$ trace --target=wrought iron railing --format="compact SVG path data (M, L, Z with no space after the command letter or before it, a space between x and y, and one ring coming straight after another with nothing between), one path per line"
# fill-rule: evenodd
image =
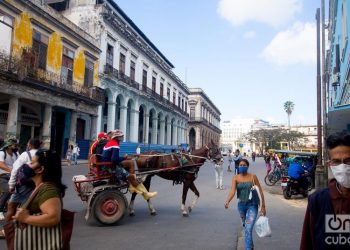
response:
M33 79L41 83L43 87L49 86L57 88L59 90L63 90L77 94L102 103L104 102L104 90L96 86L92 87L88 87L73 81L66 76L62 76L52 72L35 67L35 62L36 58L34 54L30 50L28 51L24 50L21 59L12 58L4 52L0 52L0 72L4 73L8 73L13 75L18 78L20 84L26 79Z

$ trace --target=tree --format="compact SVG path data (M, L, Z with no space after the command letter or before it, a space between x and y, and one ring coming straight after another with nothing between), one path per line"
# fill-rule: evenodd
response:
M284 104L284 109L288 116L288 127L290 131L290 116L292 113L294 109L294 103L291 101L286 101Z

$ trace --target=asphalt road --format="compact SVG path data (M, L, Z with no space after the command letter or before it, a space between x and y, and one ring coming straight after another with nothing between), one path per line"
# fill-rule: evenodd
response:
M224 175L224 182L225 190L219 190L215 188L215 176L212 163L207 162L200 169L196 184L201 195L195 208L188 217L182 217L180 209L182 186L178 185L173 186L172 182L156 177L152 179L151 190L159 193L157 197L153 199L153 204L157 211L157 216L151 216L148 211L147 204L139 195L135 202L135 210L136 216L132 217L127 216L116 226L105 226L87 225L84 217L86 208L85 203L81 202L76 194L71 180L74 175L87 173L86 165L82 164L74 168L63 167L64 181L69 187L64 200L64 207L76 212L73 235L71 242L71 249L119 249L123 250L146 249L180 249L184 250L191 249L201 249L215 250L236 249L238 234L240 230L240 221L236 207L236 199L226 211L223 206L226 199L233 174L225 171ZM305 200L299 200L285 201L282 196L265 192L267 203L267 214L269 218L273 236L268 238L258 238L254 232L255 249L298 249L303 218L306 204ZM263 160L258 158L256 162L251 165L250 171L256 173L262 181L265 171ZM193 198L193 193L189 192L186 206L190 204ZM0 249L6 249L3 239L0 243ZM272 193L276 193L273 189L269 189ZM127 194L128 200L131 195ZM275 190L280 189L276 186ZM227 165L225 161L225 170Z

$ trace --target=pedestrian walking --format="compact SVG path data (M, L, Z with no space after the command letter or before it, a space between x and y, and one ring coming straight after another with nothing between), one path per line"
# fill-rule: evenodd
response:
M310 195L308 199L308 204L304 220L300 248L301 250L324 249L349 249L349 242L350 236L349 225L350 203L350 134L344 133L337 133L329 136L326 141L329 157L328 166L333 174L334 178L329 181L327 188L319 190Z
M141 152L141 149L139 144L136 149L136 153L138 156Z
M265 163L267 174L268 175L272 168L271 165L271 156L267 151L266 154L264 156Z
M235 155L233 159L235 164L235 173L236 175L239 174L239 163L242 158L242 155L241 155L239 150L238 149L235 151Z
M223 160L217 160L219 161L214 161L214 165L216 181L216 188L221 190L225 189L223 187L223 173L224 171L223 162L224 164Z
M245 159L241 159L239 162L239 174L234 176L233 175L231 189L224 206L227 209L237 190L238 206L238 210L242 223L244 229L245 239L245 249L252 249L254 248L252 232L258 215L258 208L260 203L261 210L260 211L261 215L265 216L266 214L265 202L263 192L258 179L255 174L248 173L249 165L249 161ZM254 185L258 186L259 191L261 196L261 200L260 200L254 196L250 197L251 189Z
M226 171L231 172L232 172L231 167L234 167L232 166L233 162L234 155L232 151L233 150L229 150L228 157L228 164L229 162L228 166L228 170Z
M256 153L254 152L252 152L252 161L255 162L256 157Z
M41 141L37 139L30 139L27 144L27 150L22 153L14 163L11 173L10 179L8 183L9 187L9 192L11 193L11 197L7 205L7 211L5 220L9 221L16 211L16 208L27 200L33 190L35 186L31 179L25 179L24 173L29 169L32 159L35 155L41 145Z
M76 144L75 144L72 151L72 157L73 165L76 166L77 166L77 159L80 153L80 149L78 145Z
M74 146L71 144L70 143L66 152L66 158L68 166L69 167L71 167L72 157L72 153Z

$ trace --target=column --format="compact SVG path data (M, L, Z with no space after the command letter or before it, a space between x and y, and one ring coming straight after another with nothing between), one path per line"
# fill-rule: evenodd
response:
M108 108L107 125L107 132L111 131L115 129L115 125L116 109L116 103L114 102L108 102Z
M173 124L173 132L172 137L173 145L177 145L177 125Z
M158 134L157 136L158 128L158 117L153 117L152 120L152 134L151 143L153 144L157 144L157 138Z
M147 144L149 143L149 114L145 114L144 119L144 125L143 123L144 127L143 142Z
M122 130L124 134L126 134L127 118L127 107L125 106L121 106L120 109L120 130Z
M9 102L8 115L7 120L6 135L7 139L9 137L17 137L17 130L18 112L18 108L19 104L18 101L18 97L12 96L11 95Z
M177 144L183 143L183 141L181 137L181 129L183 129L179 126L178 125L177 132Z
M164 138L165 136L165 120L160 120L160 124L159 139L159 144L165 144Z
M166 145L171 145L171 121L167 121L167 130L166 141Z
M103 120L103 116L102 109L103 111L102 105L99 105L98 108L98 114L96 124L97 124L96 129L96 131L100 131L99 132L103 131L102 120Z
M97 116L93 115L89 116L91 117L91 125L90 136L90 140L93 140L97 138L97 120L98 122Z
M73 110L71 111L71 115L70 132L70 139L69 137L70 143L76 143L76 137L77 121L77 112Z
M131 120L130 123L131 124L130 127L131 131L130 132L130 141L133 142L138 142L138 134L139 116L139 111L137 110L131 110L130 119Z
M50 148L51 131L52 115L52 106L48 104L45 104L44 114L43 121L43 126L42 135L43 143L42 147L48 149Z

